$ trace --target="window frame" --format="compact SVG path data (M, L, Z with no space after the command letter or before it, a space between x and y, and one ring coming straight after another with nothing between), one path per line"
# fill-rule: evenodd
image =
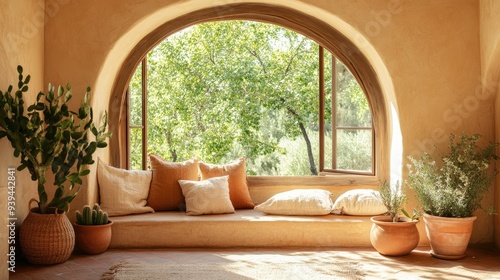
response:
M375 141L373 125L369 127L343 127L336 124L338 90L337 83L337 67L336 65L337 59L332 53L332 71L331 75L332 89L332 120L331 124L332 138L332 151L331 155L332 163L332 168L325 168L325 137L324 133L325 129L325 78L324 47L318 44L318 55L319 65L318 69L319 85L319 91L318 95L319 109L318 115L319 123L319 170L318 175L345 174L370 175L375 175ZM350 170L340 169L337 168L337 151L336 146L338 130L370 130L372 137L372 148L371 159L372 157L371 171ZM143 170L147 170L148 138L147 112L148 108L147 99L148 79L147 60L148 54L140 61L141 73L141 91L142 95L141 102L141 125L130 124L130 99L131 101L130 89L127 90L127 139L127 151L126 168L130 170L131 164L131 150L130 143L131 139L130 134L131 129L141 129L142 144L141 147L142 161L141 165ZM373 119L373 113L370 111Z
M325 129L324 119L325 121L325 87L324 83L325 79L325 69L324 62L325 58L324 53L324 47L319 44L319 52L318 56L319 62L319 120L319 175L345 174L370 175L374 177L376 168L375 153L376 148L375 133L373 122L370 127L351 127L337 126L337 105L338 92L337 81L337 68L336 63L337 59L332 53L332 71L331 75L332 89L332 119L331 123L332 139L332 151L331 155L332 161L332 168L325 168L325 137L324 133ZM336 150L337 134L338 130L367 130L371 131L371 143L372 147L371 160L371 171L349 170L337 168L337 148ZM373 120L373 113L370 105L370 112ZM363 90L366 98L368 97Z
M354 76L358 80L369 101L373 117L372 122L376 134L374 135L377 142L374 151L377 156L373 159L376 164L373 176L350 174L338 174L334 176L308 176L300 177L314 185L313 181L320 180L322 185L348 185L359 187L368 186L378 186L380 179L389 178L391 169L390 164L391 149L390 138L389 109L377 74L372 63L357 44L355 34L347 35L339 31L332 25L312 15L289 7L260 3L233 3L200 9L174 17L148 32L138 40L121 64L114 82L110 98L109 109L110 130L114 136L110 139L109 150L110 156L109 161L112 166L126 168L126 129L126 113L128 109L126 105L126 90L136 68L147 53L163 39L189 26L204 22L218 20L254 20L279 25L303 34L322 45L337 57L341 59ZM279 181L281 185L295 186L295 180L286 176L269 176L265 178L274 184ZM300 187L308 187L304 182Z

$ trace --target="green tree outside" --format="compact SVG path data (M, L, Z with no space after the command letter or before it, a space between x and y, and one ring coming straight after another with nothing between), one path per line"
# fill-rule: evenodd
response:
M318 171L318 120L319 114L318 91L318 45L310 39L292 31L275 25L246 21L222 21L205 23L190 27L167 38L147 54L148 104L148 151L155 153L171 161L180 161L195 157L207 162L224 163L241 156L247 156L248 175L315 175ZM357 125L371 122L371 116L366 98L356 81L342 64L338 63L340 77L338 118ZM130 83L131 106L130 111L130 124L141 124L141 71L139 66ZM134 169L141 169L141 139L140 130L131 128L131 164ZM331 92L331 64L325 72L327 92ZM331 123L331 110L327 110L325 120ZM327 102L331 102L331 94L327 94ZM331 61L331 55L327 53L327 61Z

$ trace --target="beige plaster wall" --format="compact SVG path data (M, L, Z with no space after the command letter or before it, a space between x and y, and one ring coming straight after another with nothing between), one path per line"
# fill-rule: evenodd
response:
M500 143L500 1L492 0L480 0L481 34L481 59L483 82L483 95L488 96L495 96L496 100L495 105L495 115L494 130L496 134L495 140ZM495 206L497 213L500 211L500 176L497 176L496 187L494 194L495 198ZM495 235L495 242L500 248L500 215L494 215ZM497 154L500 154L499 148Z
M481 62L479 32L480 14L478 2L474 0L407 0L403 1L391 0L356 1L347 0L327 1L283 1L273 0L264 2L288 6L316 16L336 27L350 37L366 54L377 69L384 69L392 82L383 86L394 91L395 110L399 115L403 140L403 156L434 149L434 144L444 148L449 132L482 133L485 140L493 140L494 112L493 102L475 96L477 87L481 88ZM93 100L96 117L106 109L115 109L109 103L109 96L113 82L124 58L141 37L169 19L199 8L245 1L204 1L200 0L182 1L152 0L148 1L92 0L83 1L57 0L46 0L45 51L37 60L46 60L43 64L44 83L50 81L55 84L72 82L74 91L74 102L79 102L86 86L91 85L94 90ZM471 242L493 242L493 218L479 215ZM86 188L86 183L81 194L72 206L73 210L96 199L95 188ZM88 178L89 186L95 186L95 171ZM105 150L99 154L105 161L108 157ZM487 197L485 203L493 203L493 197ZM22 34L22 29L15 32Z
M355 30L349 35L364 49L374 48L380 60L388 70L392 79L401 125L405 155L417 153L423 150L433 150L435 144L441 147L445 145L448 133L475 132L483 134L486 139L492 139L493 111L492 103L473 100L469 103L481 81L481 71L479 41L479 8L475 0L466 0L458 2L452 0L432 1L351 1L345 0L336 2L314 1L297 1L295 4L310 4L309 11L305 5L300 10L316 15L315 9L324 8L323 19L332 24L343 21ZM45 71L48 80L62 82L70 79L77 88L82 88L87 84L96 85L95 97L100 106L107 101L112 82L122 60L138 39L155 27L177 14L215 3L204 4L199 1L186 1L180 2L154 1L124 4L120 1L88 1L69 3L61 9L64 14L49 21L46 30L46 56ZM492 241L493 229L491 218L479 217L472 242ZM111 64L108 57L114 57Z
M34 1L0 1L0 39L0 86L0 91L5 92L10 84L17 86L17 65L22 65L26 74L31 74L30 89L27 94L27 99L29 103L33 102L39 90L43 89L44 25L44 0ZM8 236L7 219L11 217L7 211L7 184L8 178L7 174L8 168L15 167L19 164L19 159L13 157L10 143L3 138L0 142L0 152L2 156L0 162L0 216L2 223L0 227L0 279L8 279L7 250L12 245L8 243ZM36 197L36 184L30 181L29 172L16 172L15 205L15 215L18 219L16 223L18 228L28 211L27 202L32 198ZM16 257L19 258L19 251L16 251Z

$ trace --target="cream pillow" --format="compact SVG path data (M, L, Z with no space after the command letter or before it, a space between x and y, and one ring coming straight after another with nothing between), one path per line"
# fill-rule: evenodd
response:
M380 215L386 213L387 209L380 198L375 194L379 192L374 190L368 189L354 189L346 192L339 196L335 202L333 208L333 212L337 214L356 215L366 215L364 216L373 215Z
M218 177L226 175L229 175L229 179L230 199L235 209L251 209L255 206L250 195L248 185L247 187L246 168L246 159L243 157L228 163L219 165L202 162L199 162L199 167L201 175L201 179L204 180L209 178Z
M331 198L330 198L332 194L329 191L320 189L297 189L276 194L264 202L256 206L254 209L268 214L285 215L326 215L331 213L333 204Z
M216 177L201 181L181 180L178 181L181 187L186 203L186 209L187 215L223 214L226 213L234 213L235 211L230 199L229 192L228 176L224 176L220 177Z
M114 216L143 213L154 212L152 208L146 205L152 175L152 171L134 170L129 170L112 167L98 159L97 176L99 186L100 200L100 206L103 211L107 212L109 216Z

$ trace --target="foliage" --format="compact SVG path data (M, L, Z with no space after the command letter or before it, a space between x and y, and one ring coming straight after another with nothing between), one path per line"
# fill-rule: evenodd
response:
M77 210L75 214L76 214L76 223L82 225L103 225L108 224L109 221L108 214L102 210L98 204L96 203L91 209L89 205L84 206L82 210L82 214L81 212Z
M382 181L380 187L379 192L375 192L375 195L382 200L383 203L386 207L391 218L393 222L399 222L400 218L399 213L403 213L404 215L412 220L418 220L419 214L415 209L411 217L406 210L401 206L407 202L407 197L403 190L403 186L398 181L393 189L387 181Z
M490 164L499 158L495 154L495 149L499 144L490 142L484 149L476 144L481 135L476 134L471 136L463 134L458 142L455 135L451 133L449 141L449 152L436 161L427 151L417 159L410 157L409 172L409 184L415 191L425 212L431 215L445 217L471 217L474 211L481 208L481 203L484 193L488 191L491 183L498 172L494 164L490 167Z
M93 111L89 104L90 90L89 87L77 112L70 111L67 103L72 98L71 87L68 83L65 89L61 86L56 90L49 84L47 93L39 92L36 98L36 102L25 110L23 94L28 91L29 75L24 78L22 66L18 66L19 79L18 88L14 93L12 84L4 93L0 92L0 138L7 137L13 148L15 157L20 157L19 171L28 168L32 181L38 181L39 208L42 213L46 213L50 206L67 212L69 203L76 197L79 189L76 185L82 184L82 177L88 175L90 171L86 166L94 163L92 156L97 148L107 147L106 139L111 135L106 132L107 124L107 117L105 113L102 119L102 125L97 129L93 123ZM57 188L52 199L48 202L48 196L45 190L46 179L45 175L50 169L55 175L54 184ZM88 141L89 131L94 135L96 141Z
M148 151L157 153L170 161L180 161L194 156L215 163L226 162L228 157L245 155L257 168L250 171L256 174L283 173L278 170L280 164L278 160L285 151L279 143L283 141L294 141L299 139L305 144L301 147L310 153L303 153L308 166L303 175L313 174L317 160L311 158L317 142L307 145L313 134L319 134L318 121L318 44L301 35L278 26L246 21L220 21L196 25L175 34L163 41L147 55L148 86ZM340 117L349 120L363 116L363 123L371 123L367 100L353 76L341 63L337 61L340 74L339 91L343 93L340 114L357 115L353 117ZM130 83L131 101L130 124L141 124L141 70L139 66ZM133 167L140 168L141 157L140 153L141 137L139 130L131 129L131 157ZM331 91L331 64L325 72L327 91ZM327 121L333 119L329 108L324 116ZM332 103L330 94L326 94L327 102ZM288 156L294 157L296 151Z
M337 143L336 147L337 159L337 168L340 169L349 170L372 171L372 134L370 130L339 130L337 133Z

